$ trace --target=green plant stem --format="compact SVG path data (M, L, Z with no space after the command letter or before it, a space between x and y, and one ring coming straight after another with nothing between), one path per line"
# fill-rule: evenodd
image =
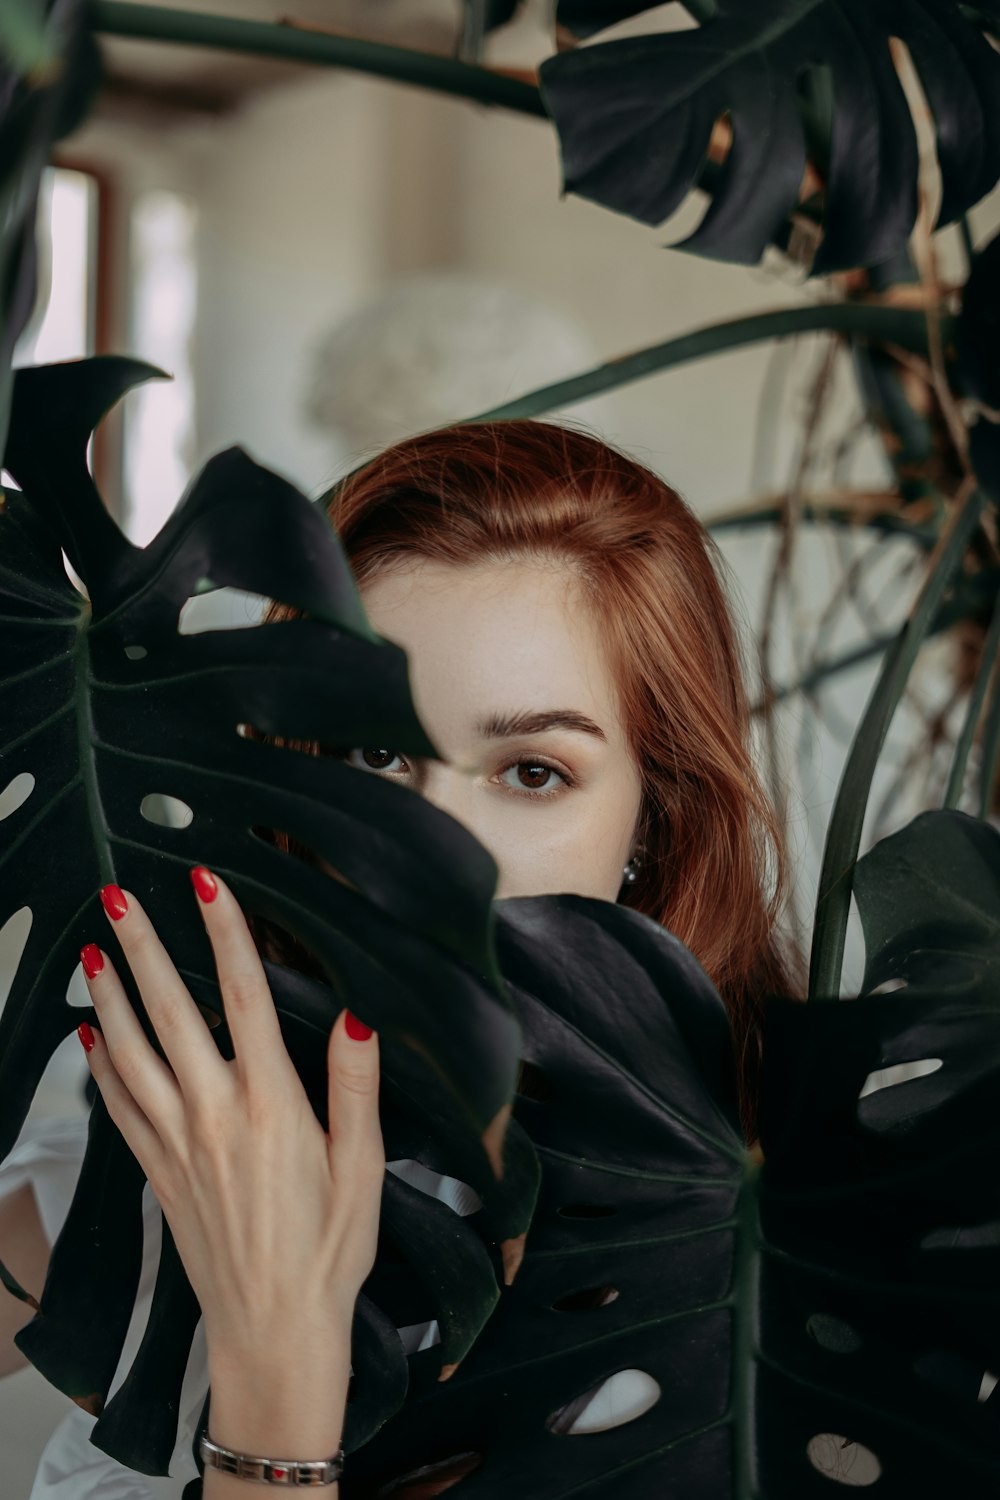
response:
M897 637L896 631L871 638L863 644L827 661L819 663L801 677L772 690L767 700L758 701L751 706L751 713L755 716L765 712L768 706L782 702L799 693L812 693L825 682L838 675L883 654Z
M310 65L351 69L489 105L494 105L546 121L550 119L538 85L464 60L281 24L274 24L116 0L91 0L94 31L153 42L160 41L284 58ZM721 164L706 158L696 185L711 196L716 192ZM716 0L692 0L688 7L696 19L711 20L716 12ZM798 203L796 215L821 223L821 209L817 203Z
M979 816L986 820L990 815L1000 756L1000 674L998 674L994 686L984 728L980 773L980 791ZM1000 616L1000 603L996 611Z
M823 303L801 308L782 309L708 326L627 355L618 356L582 374L545 386L466 419L471 422L535 416L580 401L666 369L769 339L791 337L820 330L866 336L878 342L898 344L914 352L927 353L926 321L922 311L867 303ZM943 337L952 335L956 319L946 315L942 320Z
M968 758L987 694L987 690L1000 645L1000 595L998 593L989 628L983 644L980 663L956 746L943 802L944 808L957 808L962 795ZM986 769L986 757L984 753L983 765Z
M436 91L548 119L538 86L459 60L367 40L329 34L285 24L274 24L151 5L126 3L121 0L94 0L92 11L95 30L111 35L193 45L294 60L309 64L342 68L427 87Z
M678 365L768 339L788 337L819 330L866 336L875 340L894 343L918 353L926 353L926 321L921 311L866 303L834 303L791 309L783 309L705 327L627 355L618 356L581 374L531 391L506 403L461 420L468 423L538 416ZM316 498L315 504L325 507L334 489L344 484L368 462L364 460ZM950 335L956 320L947 315L942 321L944 333Z
M809 999L838 1000L855 864L874 771L893 715L904 690L914 662L977 523L985 498L979 489L973 490L939 543L939 551L912 612L887 655L848 754L829 821L818 888L809 977Z

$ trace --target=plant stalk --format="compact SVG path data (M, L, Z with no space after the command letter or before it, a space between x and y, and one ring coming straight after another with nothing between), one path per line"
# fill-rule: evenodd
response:
M110 35L198 46L287 59L317 66L339 67L430 88L438 92L548 118L537 85L497 70L438 55L285 23L270 23L115 0L92 0L94 30Z
M980 489L973 488L956 512L942 539L913 611L886 656L847 757L829 821L818 888L809 977L809 1000L838 1000L855 865L873 776L892 718L903 693L913 665L973 534L986 499Z

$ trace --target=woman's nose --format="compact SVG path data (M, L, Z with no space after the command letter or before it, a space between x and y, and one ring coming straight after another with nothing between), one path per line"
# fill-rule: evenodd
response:
M436 807L464 825L469 826L474 816L473 796L475 789L471 774L452 764L424 761L422 768L422 776L415 784L418 791Z

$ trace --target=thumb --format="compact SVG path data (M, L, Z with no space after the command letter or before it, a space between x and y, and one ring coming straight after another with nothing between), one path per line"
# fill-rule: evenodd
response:
M346 1009L339 1014L331 1031L328 1048L329 1118L329 1134L333 1145L365 1150L377 1145L379 1151L383 1150L378 1109L380 1070L378 1034Z

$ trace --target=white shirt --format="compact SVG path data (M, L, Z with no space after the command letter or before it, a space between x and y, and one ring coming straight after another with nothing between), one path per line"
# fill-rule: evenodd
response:
M28 1500L180 1500L184 1485L199 1473L190 1449L208 1385L203 1325L198 1322L181 1397L178 1438L169 1467L170 1477L147 1476L120 1464L88 1440L97 1418L74 1405L51 1435L42 1452ZM40 1117L26 1122L12 1151L0 1166L0 1197L17 1190L26 1182L31 1182L45 1235L53 1245L67 1216L87 1144L88 1118L82 1115ZM143 1191L144 1250L136 1304L116 1373L109 1389L109 1398L122 1382L134 1359L148 1316L160 1252L162 1214L148 1184Z

